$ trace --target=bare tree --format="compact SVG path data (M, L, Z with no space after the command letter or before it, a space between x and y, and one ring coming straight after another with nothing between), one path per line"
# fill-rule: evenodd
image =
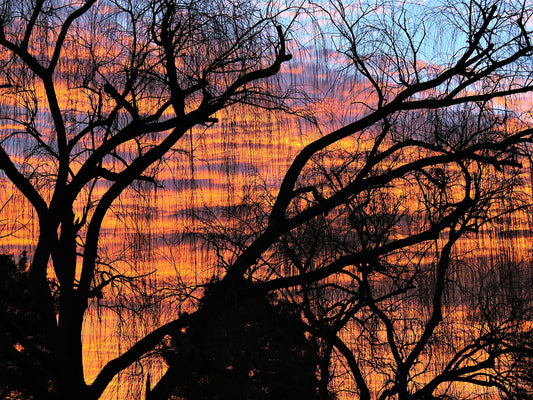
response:
M271 289L273 284L301 279L299 284L280 284L281 293L287 301L300 308L305 320L300 328L315 336L329 352L320 371L333 391L354 391L362 398L466 398L485 392L516 398L529 394L531 381L525 379L531 357L531 316L533 299L526 288L530 286L528 265L522 265L495 250L489 255L467 255L478 250L471 247L461 251L455 245L469 239L482 237L504 218L529 208L529 200L521 191L516 169L499 169L474 161L463 161L434 165L405 174L385 185L373 185L342 205L302 224L283 235L255 264L251 278L259 280L258 287ZM342 149L315 160L315 166L307 171L298 198L293 200L290 215L297 215L301 210L324 201L323 193L336 193L354 179L366 162L363 154ZM242 251L268 217L263 212L265 205L246 196L241 205L230 210L237 224L232 230L207 218L202 221L207 226L199 235L225 256L218 267L224 270L235 252ZM499 117L473 118L477 112L464 110L445 116L440 109L407 121L398 119L390 129L404 135L409 131L414 137L419 129L450 138L452 134L463 139L499 134ZM406 153L394 158L393 165L381 165L382 173L390 172L397 165L412 161L412 154ZM352 260L334 273L318 278L314 277L346 258ZM415 239L418 234L442 224L446 226L420 240ZM465 205L465 192L471 196L464 210L459 209ZM467 394L459 394L467 384Z
M455 348L456 356L438 377L420 386L416 378L424 372L432 338L443 320L444 300L455 243L490 220L506 185L491 193L490 179L511 176L520 166L521 148L531 143L531 131L522 110L505 106L507 100L533 90L530 65L533 48L530 31L532 7L526 3L466 2L458 6L444 3L415 14L415 4L310 4L329 20L323 30L333 29L337 54L344 56L342 67L362 90L352 100L358 117L304 147L292 161L260 229L252 233L222 273L221 279L200 307L154 330L105 366L90 385L83 376L81 331L89 301L114 280L98 273L98 241L102 224L112 204L134 181L156 183L158 163L194 126L216 124L215 112L238 102L272 109L283 107L283 94L266 90L261 80L275 75L290 57L274 6L219 2L99 2L63 3L39 1L34 4L4 2L1 10L0 41L3 51L2 87L8 106L3 111L1 170L36 210L40 233L30 268L33 295L42 307L39 316L45 339L43 349L35 349L49 373L49 385L35 394L43 398L98 398L116 375L158 347L166 337L197 326L224 308L255 295L277 290L288 292L304 305L308 329L345 357L360 398L372 397L360 359L338 331L360 323L362 339L372 344L381 339L390 352L390 358L371 358L369 368L389 368L380 397L429 398L448 395L442 385L464 381L506 390L506 386L475 375L495 368L488 364L517 349L501 340L480 349L487 361L477 359L479 370L471 368L469 348ZM434 277L428 302L428 319L408 327L409 319L395 317L409 302L413 286L420 285L425 275ZM457 41L447 49L437 49L428 25L433 17ZM348 162L335 166L321 163L336 146L352 146L360 150L347 152ZM154 399L180 367L179 363L171 364L151 392ZM34 358L34 352L16 342L11 344L21 357ZM308 245L322 238L310 224L330 232L319 247ZM462 132L455 123L459 113L469 114ZM327 173L308 178L312 165L319 165ZM312 296L327 291L326 303L318 304ZM47 275L52 274L58 290L55 298ZM522 364L527 351L517 357L514 365ZM429 115L435 118L434 127L427 123Z
M0 169L29 202L37 214L39 235L30 267L31 290L41 307L37 314L46 342L38 352L49 379L34 395L40 398L98 398L116 372L89 385L85 382L82 358L82 326L88 303L108 285L119 281L118 276L102 268L98 255L98 243L102 224L113 202L136 181L156 184L154 177L159 162L192 127L217 123L214 113L235 103L253 104L267 108L282 106L282 92L268 90L261 81L277 73L283 63L292 57L286 52L284 28L276 24L276 11L271 7L259 8L248 2L201 2L193 1L99 2L92 0L81 2L44 1L30 2L3 1L0 10L0 43L3 63L1 75L3 97ZM57 300L47 279L51 274L57 286ZM24 345L19 357L34 357ZM16 350L21 342L12 342Z
M481 83L495 65L487 66L481 54L502 54L503 49L520 45L516 37L506 37L505 41L471 52L479 76L464 58L464 71L434 87L429 99L420 99L420 93L375 124L336 133L339 141L347 131L358 136L337 150L328 150L333 134L313 143L300 153L283 181L287 184L292 170L298 178L285 193L283 184L270 214L261 212L267 206L256 199L247 199L232 211L240 224L235 229L209 228L203 235L220 253L233 255L221 264L231 272L242 258L232 256L268 239L262 230L287 229L246 269L251 279L258 279L257 290L286 289L285 295L302 308L308 324L306 329L334 348L339 361L332 360L329 368L346 365L352 386L359 398L470 398L485 392L492 396L518 399L532 396L527 364L531 363L531 315L533 300L527 293L529 265L483 259L492 269L485 269L478 258L461 253L456 245L466 238L481 237L505 216L529 207L530 199L521 192L520 168L530 140L527 124L521 134L527 135L496 157L491 144L500 143L526 110L499 108L490 98L514 77L523 83L530 80L529 72L521 66L489 77L496 86ZM418 64L420 47L405 22L417 26L407 6L376 13L376 8L355 6L356 25L345 4L335 2L330 10L320 6L345 41L343 50L373 92L366 104L369 119L383 111L411 89L436 65ZM470 3L467 11L451 7L458 27L468 26L467 37L475 37L473 27L459 23L465 14L485 27L476 33L480 41L493 37L492 24L514 28L521 36L527 32L523 27L525 9L502 9L484 4ZM518 277L508 291L501 290L503 272L495 273L498 268ZM469 93L462 92L470 83L478 83L485 92ZM404 32L412 47L404 48L398 32ZM284 207L276 228L275 210L281 203ZM529 60L532 51L525 46L525 60ZM461 93L475 101L462 103ZM475 279L470 267L485 278ZM366 50L377 53L375 58L362 52ZM425 106L417 110L410 106L417 103ZM515 87L516 93L530 89ZM439 159L446 154L455 160ZM424 19L416 19L424 29Z

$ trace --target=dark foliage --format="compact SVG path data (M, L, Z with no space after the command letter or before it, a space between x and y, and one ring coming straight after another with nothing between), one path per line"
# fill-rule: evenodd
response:
M234 293L223 299L212 295L216 292L216 284L211 284L203 301L202 307L215 298L217 302L227 302L212 318L201 319L184 332L174 338L164 352L165 359L169 365L180 365L175 393L176 398L191 400L210 399L318 399L319 380L317 374L319 358L317 345L305 336L299 314L295 307L285 303L278 303L264 295L253 296L244 301L231 302L231 298L242 299L242 293ZM243 284L239 287L243 290L250 284Z
M39 305L34 297L29 293L31 288L26 256L24 252L17 263L11 255L0 254L0 394L0 398L27 399L37 398L39 393L46 393L50 385L48 373L36 355L45 353L39 318Z

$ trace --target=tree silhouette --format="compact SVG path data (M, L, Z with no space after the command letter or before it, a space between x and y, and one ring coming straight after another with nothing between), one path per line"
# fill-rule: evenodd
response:
M37 392L47 392L52 383L50 374L40 362L39 358L31 358L46 350L43 346L43 340L40 330L39 305L29 292L29 278L26 255L24 253L16 263L12 256L0 255L0 313L0 338L1 342L0 353L0 368L2 372L0 380L0 393L3 398L34 398L33 394ZM20 362L26 357L33 361Z
M530 266L505 257L505 253L494 252L494 257L472 256L454 251L455 245L463 238L474 236L524 206L526 200L517 188L516 176L504 174L499 180L495 171L477 169L471 178L475 189L469 212L460 216L446 235L407 244L387 250L390 243L426 223L430 226L445 216L458 190L453 186L466 170L432 168L427 171L417 171L409 185L410 194L394 185L373 187L335 210L308 221L284 235L256 265L266 275L285 274L277 283L289 282L299 275L302 279L301 286L288 285L280 291L305 317L304 328L318 340L331 345L328 363L331 369L343 365L353 378L353 388L361 398L474 398L487 389L493 396L512 399L528 398L532 394L528 368L531 362L533 297L528 289L531 285ZM234 254L233 248L246 248L246 236L261 231L265 207L255 195L232 210L232 230L205 217L200 237L223 254ZM360 159L348 150L343 149L332 157L341 163L334 166L319 162L308 172L307 183L321 181L321 192L335 192L357 172ZM357 260L325 279L306 279L334 265L343 257L353 257ZM303 186L309 197L301 197L291 211L296 213L309 202L319 203L314 192L317 186ZM260 282L257 287L272 288L273 281ZM459 129L459 120L455 118L449 122L456 125L455 134ZM228 265L228 260L220 260L220 266ZM401 132L407 132L409 127L401 126ZM470 385L466 390L456 385ZM412 196L420 201L413 205Z
M184 333L175 334L169 344L163 348L162 352L172 372L168 379L159 383L148 398L168 398L168 392L174 392L177 398L190 399L273 399L318 398L319 382L317 376L319 361L318 349L315 343L305 337L298 309L288 303L276 302L262 295L241 299L241 295L248 289L251 283L243 283L239 289L242 293L228 293L228 305L218 303L218 312L208 319L195 321ZM209 291L217 284L212 281L199 307L204 308L210 301Z
M37 215L39 236L29 269L32 295L41 306L43 339L49 352L38 356L57 368L50 396L60 398L98 398L108 384L108 377L89 385L85 382L82 358L82 326L89 301L100 296L105 287L117 281L117 274L108 270L98 257L98 242L104 219L114 201L134 182L153 183L157 164L192 127L217 123L214 113L235 103L257 104L267 108L279 105L283 94L266 90L260 81L275 74L291 57L286 51L284 30L275 24L276 14L248 3L202 2L147 1L142 3L114 2L106 3L90 0L85 2L61 3L55 1L21 2L2 2L0 13L0 45L2 49L2 94L6 104L2 112L2 147L0 151L0 169L30 203ZM59 295L56 309L48 279L49 272L54 275ZM41 392L36 394L43 399L48 396ZM50 261L54 271L47 271Z
M119 373L156 350L171 336L174 354L186 354L188 346L177 339L184 328L201 349L217 341L200 328L210 322L213 329L232 330L216 318L276 290L302 306L308 331L343 355L360 398L371 398L363 363L388 377L378 398L446 398L446 385L467 380L474 385L508 388L487 372L507 353L521 366L530 357L529 346L520 349L498 336L480 335L481 370L472 370L469 348L451 347L459 358L444 368L445 373L421 386L416 379L427 358L432 359L432 339L445 318L443 304L457 242L470 232L478 231L494 217L517 176L533 134L525 105L510 101L531 92L532 8L528 3L477 1L431 5L350 3L307 4L281 9L274 3L207 1L24 1L3 1L0 8L1 96L0 170L35 210L38 232L25 289L38 308L39 339L26 335L27 344L11 340L4 352L15 355L19 371L26 365L49 371L51 383L26 388L37 398L96 400ZM250 232L200 306L156 328L102 368L90 384L83 370L82 329L89 304L96 303L110 285L126 285L135 279L117 272L99 257L99 238L110 209L133 184L156 185L159 165L193 127L211 127L219 122L217 112L236 104L290 111L288 94L270 80L292 57L287 48L287 38L301 16L303 24L316 14L328 20L321 26L323 38L330 37L339 71L349 74L335 83L347 87L343 105L352 110L354 117L300 149L282 179L271 206L260 211L262 225ZM432 276L426 318L418 326L406 324L415 319L397 318L395 312L409 306L412 286L422 287L423 276ZM353 328L348 322L359 323L365 343L388 346L391 357L363 357L339 333ZM154 386L153 397L166 387L181 362L177 357ZM428 24L438 23L455 41L445 42ZM341 152L340 165L331 157L340 147L354 151ZM309 343L293 331L291 338L304 347ZM313 164L326 173L312 176ZM320 236L312 225L332 235ZM263 341L250 330L251 341ZM503 214L520 207L515 202ZM491 183L504 182L491 192ZM174 388L191 396L185 387ZM403 202L411 194L415 203Z

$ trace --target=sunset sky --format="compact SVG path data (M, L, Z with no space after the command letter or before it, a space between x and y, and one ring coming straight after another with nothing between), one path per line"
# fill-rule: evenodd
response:
M533 27L533 16L517 23L504 12L488 33L474 47L475 31L492 7L469 20L466 5L440 1L386 2L320 2L308 5L273 3L254 8L246 2L215 18L199 7L165 9L159 2L130 10L102 1L70 26L61 53L54 53L54 44L62 34L60 21L85 2L62 2L49 19L37 15L35 29L20 40L29 21L22 6L6 25L2 17L0 92L0 164L8 153L12 162L0 172L0 253L32 256L39 240L39 213L7 177L13 167L41 203L41 222L49 204L60 204L54 234L60 239L75 225L72 292L81 291L89 230L99 206L136 164L182 128L184 134L113 201L101 225L93 274L85 278L88 308L81 327L84 378L90 386L105 365L155 329L195 310L213 277L221 280L245 251L272 231L280 235L255 257L243 276L257 284L307 275L307 268L327 269L345 255L367 257L317 279L317 293L326 288L335 294L311 311L324 307L323 324L339 308L355 310L339 334L351 349L361 346L362 373L377 391L394 384L388 369L411 351L424 329L424 313L441 306L435 359L429 350L419 351L421 362L413 367L413 389L449 366L446 352L482 332L483 323L469 324L479 310L477 291L499 294L504 284L526 285L498 267L510 265L530 280L533 263L531 201L533 185L530 144L521 139L507 149L504 139L532 123L533 96L523 89L531 87L532 50L515 63L492 69L495 59L508 57L521 43L520 35ZM117 398L127 392L141 399L148 371L156 381L167 369L156 349L113 381L103 398ZM269 217L288 168L306 146L339 137L310 155L290 188L279 222ZM234 93L230 91L249 71L269 68L285 55L279 73L267 79L252 80ZM335 352L335 383L348 392L355 387L346 362ZM392 317L389 326L370 295L362 299L367 278ZM438 274L446 277L445 302L427 300L439 290L430 285ZM172 57L165 53L163 28L175 26ZM48 275L56 284L61 270L48 255ZM493 90L517 91L515 95L486 100L483 96ZM84 169L101 149L123 139L90 168ZM470 387L451 382L446 389L455 394ZM283 287L278 292L290 298L302 295ZM49 82L45 66L55 62L57 66ZM208 106L218 110L212 116L200 114ZM399 173L419 160L430 161ZM356 181L369 186L364 190L352 187ZM12 48L20 45L19 56L11 56ZM468 362L481 359L474 351ZM441 272L446 261L454 267ZM56 246L50 253L61 259ZM443 105L448 98L461 101ZM471 100L463 107L461 97ZM519 157L522 169L514 168ZM371 329L364 324L377 320Z

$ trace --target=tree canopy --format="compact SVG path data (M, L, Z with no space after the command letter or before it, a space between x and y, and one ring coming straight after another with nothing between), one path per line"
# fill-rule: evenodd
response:
M289 303L277 302L262 295L241 299L240 293L230 293L226 302L230 305L218 304L218 312L212 317L194 322L186 331L175 334L169 343L163 347L162 352L169 367L172 371L166 385L155 386L159 397L164 390L175 393L179 399L290 399L301 398L311 399L318 398L320 384L317 374L319 359L317 344L305 337L298 308ZM209 292L217 283L213 281L201 301L200 308L206 307L210 300ZM245 291L250 284L242 283L241 290Z

